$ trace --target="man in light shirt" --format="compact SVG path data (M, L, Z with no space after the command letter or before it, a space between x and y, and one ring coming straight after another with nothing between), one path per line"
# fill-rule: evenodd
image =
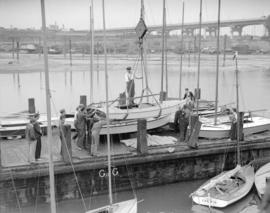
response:
M134 102L135 88L134 77L134 73L131 72L131 67L127 67L126 70L127 72L125 73L126 89L128 100L128 104L126 105L131 106L135 104Z

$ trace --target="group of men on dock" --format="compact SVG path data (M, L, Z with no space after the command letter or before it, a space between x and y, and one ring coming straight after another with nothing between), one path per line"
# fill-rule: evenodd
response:
M100 137L100 133L102 126L106 124L106 114L96 109L90 107L86 107L82 104L80 104L77 108L74 117L74 126L76 131L76 135L73 138L78 141L77 142L78 149L84 149L88 151L90 155L97 155L98 153L98 149Z

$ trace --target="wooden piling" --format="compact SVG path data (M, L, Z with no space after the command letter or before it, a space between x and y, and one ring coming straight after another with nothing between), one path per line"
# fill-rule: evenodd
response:
M85 95L81 95L80 98L80 104L83 104L85 107L87 104L87 96Z
M31 115L32 114L36 112L35 107L35 99L33 98L29 98L28 101L28 111Z
M194 94L195 99L198 100L201 98L201 89L199 88L198 92L196 87L195 89Z
M15 50L15 40L16 39L12 38L12 57L14 60L15 54L14 55Z
M244 116L244 112L239 112L239 140L242 141L244 140L243 126Z
M16 49L17 57L17 61L19 61L19 51L20 47L19 42L18 40L16 43Z
M70 60L70 66L72 66L72 43L70 38L69 41L69 54L70 58L69 56Z
M188 143L187 143L189 147L193 148L197 148L198 138L201 126L202 123L199 120L199 116L196 114L192 115L191 114L190 121L190 131L188 141Z
M63 53L65 60L66 58L66 38L64 36L64 42Z
M188 122L186 118L184 116L183 112L180 112L179 115L179 119L178 117L179 123L179 130L180 134L179 135L179 140L180 142L184 142L186 140L187 132Z
M63 161L66 163L70 163L71 160L72 162L72 156L71 139L71 126L69 124L65 124L60 127L61 128L60 132L61 146L61 153L60 151Z
M147 141L147 124L146 119L138 119L137 122L137 151L141 154L147 154L148 150Z
M224 38L223 51L223 66L225 66L226 57L226 53L227 39L227 35L225 35Z
M160 101L165 101L167 98L167 92L165 91L161 91L160 94Z

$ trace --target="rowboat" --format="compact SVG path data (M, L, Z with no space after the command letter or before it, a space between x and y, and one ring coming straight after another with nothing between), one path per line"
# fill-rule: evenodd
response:
M199 137L213 139L229 138L230 136L231 124L232 123L228 122L217 124L216 125L212 122L208 122L204 120L203 120L199 135ZM260 117L259 116L250 118L244 120L243 129L244 136L245 135L250 135L256 133L263 132L269 130L270 130L270 119L264 117Z
M262 198L264 194L266 188L267 178L270 179L270 163L268 163L266 164L259 169L255 174L255 184L259 197Z
M249 193L252 187L254 182L254 169L251 165L243 166L237 165L233 170L227 171L220 174L209 180L200 187L194 192L190 195L195 203L202 205L221 208L225 207L239 200Z

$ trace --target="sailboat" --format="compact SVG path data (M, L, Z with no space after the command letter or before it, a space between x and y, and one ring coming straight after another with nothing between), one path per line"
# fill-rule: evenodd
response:
M147 27L144 21L144 8L142 4L141 11L141 15L140 20L136 27L136 33L139 38L139 40L142 69L144 71L145 81L145 87L142 91L141 95L139 98L139 102L132 107L126 106L110 105L110 119L121 120L137 119L146 118L157 118L163 116L168 116L176 112L181 107L185 104L185 100L162 100L158 101L148 86L147 72L145 56L144 55L145 53L143 41L144 41L144 37L147 31ZM162 60L162 65L161 88L161 94L163 91L163 87L164 55L164 33L165 29L164 22L165 14L163 14L163 23ZM97 108L103 112L107 111L105 107ZM153 98L153 102L149 103L149 97ZM144 96L144 92L149 93L149 95ZM165 9L165 0L163 1L163 6ZM142 102L145 97L147 100L146 102ZM165 10L163 8L163 13Z
M222 173L206 182L194 192L190 195L195 203L203 205L222 208L227 206L239 200L249 193L252 187L254 182L254 169L251 165L241 166L240 163L240 159L239 134L237 134L237 165L234 169ZM237 132L239 132L239 107L238 94L237 97L237 114L238 119ZM238 91L238 71L236 68L236 77L237 83L236 88Z
M262 198L264 194L266 189L266 185L267 183L270 179L270 163L267 163L258 170L255 174L255 184L259 197Z
M248 194L252 187L254 182L254 169L251 165L241 166L240 161L240 149L239 140L240 142L239 131L240 127L239 122L240 118L239 117L239 111L238 88L238 69L236 69L236 79L237 85L236 83L237 101L236 99L237 105L237 117L238 121L237 130L237 166L233 169L229 171L222 172L222 173L212 178L205 183L194 192L190 195L195 203L208 206L222 208L227 206L239 200ZM218 11L218 20L220 20L220 0L219 0ZM237 55L235 55L236 65L237 63Z
M214 121L210 118L201 118L200 120L202 123L201 128L199 133L199 137L203 138L214 139L229 138L231 129L231 122L228 115L226 116L222 115L218 117L218 91L219 81L218 83L219 77L219 54L220 50L219 46L220 44L219 40L220 34L220 13L218 14L217 39L217 56L216 63L216 87L215 106ZM264 117L258 116L251 116L249 115L244 117L243 126L243 131L244 135L248 135L265 131L270 130L270 119ZM238 72L237 61L237 55L235 59L236 65L236 73ZM237 88L236 93L238 100L238 88ZM220 3L219 5L219 13L220 11ZM237 83L237 87L238 87L238 82Z
M95 209L87 211L86 213L137 213L137 198L131 199L129 200L116 203L113 203L112 194L112 185L111 158L110 137L110 117L108 101L108 79L107 60L106 39L106 32L105 13L104 0L102 0L103 22L103 28L104 50L104 54L105 74L106 96L106 110L107 132L107 141L108 163L108 173L109 203L108 205Z

